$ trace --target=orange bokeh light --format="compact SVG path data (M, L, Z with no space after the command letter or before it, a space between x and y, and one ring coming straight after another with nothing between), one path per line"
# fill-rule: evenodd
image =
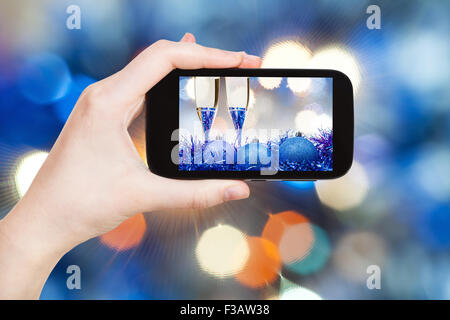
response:
M105 234L100 237L101 242L111 248L118 250L118 251L127 250L138 245L142 239L145 233L146 229L146 224L144 216L141 212L140 214L137 214L121 223L118 227Z
M262 234L262 238L269 240L276 245L282 262L288 264L301 260L307 256L314 245L315 238L313 229L307 218L295 211L285 211L277 214L270 215Z
M280 242L278 245L278 247L282 261L287 264L294 263L298 261L302 260L309 254L313 247L315 242L315 238L314 231L310 223L301 223L290 226L286 229Z
M276 214L271 214L263 230L262 237L271 241L278 246L282 238L284 233L288 227L298 224L303 223L308 223L309 221L307 218L300 214L295 211L286 211Z
M145 137L140 137L142 138L133 138L132 140L135 147L141 159L146 163L147 159L146 158L146 150L145 141Z
M242 284L251 288L258 288L273 282L278 276L281 266L281 260L276 246L271 241L258 237L250 237L247 239L250 251L249 257L244 268L234 277Z

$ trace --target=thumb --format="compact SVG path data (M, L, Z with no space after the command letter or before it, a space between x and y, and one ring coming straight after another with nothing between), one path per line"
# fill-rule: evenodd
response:
M195 181L168 179L151 174L150 181L147 182L147 187L142 190L146 190L143 199L149 199L145 205L145 211L169 209L180 209L182 208L195 209L211 207L227 201L243 199L248 197L250 193L248 185L244 181L222 180L193 180Z

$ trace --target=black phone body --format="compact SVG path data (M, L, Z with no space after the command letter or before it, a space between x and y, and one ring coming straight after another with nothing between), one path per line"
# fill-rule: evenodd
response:
M349 78L339 71L319 69L216 69L178 70L173 71L152 88L146 95L146 152L149 169L155 174L169 178L186 179L234 179L257 180L312 180L337 178L345 174L351 166L353 157L354 123L353 106L353 89ZM251 129L253 133L265 130L264 137L245 135ZM257 115L263 120L252 120L252 128L246 128L246 121ZM220 130L210 137L215 127L221 129L226 128L228 136ZM194 133L185 128L204 129ZM223 114L216 119L218 109Z

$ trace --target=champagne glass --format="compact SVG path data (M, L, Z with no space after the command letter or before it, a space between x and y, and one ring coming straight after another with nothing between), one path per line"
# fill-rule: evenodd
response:
M202 126L205 136L205 143L209 142L209 135L217 110L219 90L219 77L195 77L194 79L196 107L198 116L202 124Z
M227 102L228 109L230 114L237 134L235 144L239 147L241 146L242 134L242 129L244 124L245 118L249 103L249 77L225 77L226 88Z

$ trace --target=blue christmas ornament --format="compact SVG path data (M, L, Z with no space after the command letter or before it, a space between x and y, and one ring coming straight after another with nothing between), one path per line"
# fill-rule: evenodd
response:
M270 149L266 145L257 142L253 142L241 147L237 150L237 163L240 164L253 165L258 166L265 165L269 166L271 160Z
M285 140L280 146L279 151L280 161L284 162L285 161L294 162L311 161L318 160L319 155L317 150L314 145L310 141L305 138L301 137L292 137Z
M207 143L203 150L203 162L207 164L233 164L235 160L235 151L234 147L227 142L223 140L214 140L214 141Z

